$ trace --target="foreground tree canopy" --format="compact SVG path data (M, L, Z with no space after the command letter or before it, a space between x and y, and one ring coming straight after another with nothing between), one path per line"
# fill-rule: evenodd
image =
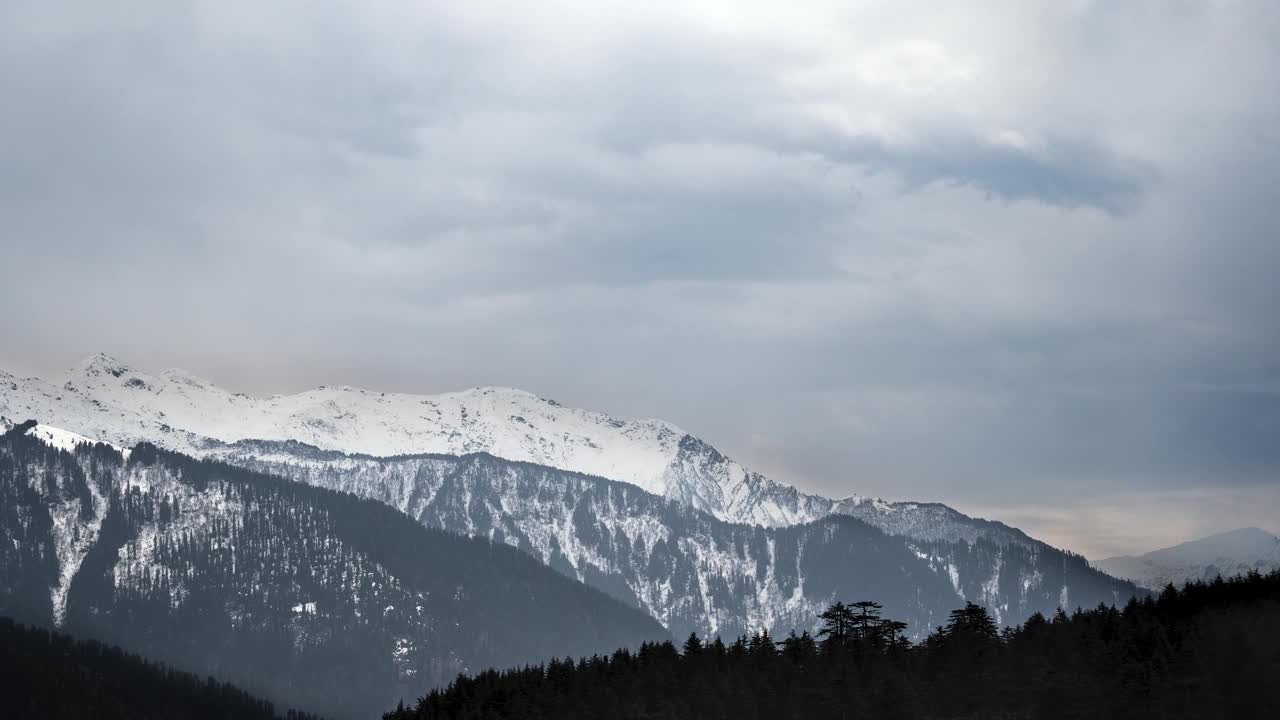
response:
M902 624L883 618L876 602L837 603L822 614L819 635L794 634L780 641L763 633L726 643L690 635L679 650L672 642L644 644L635 652L620 649L608 657L556 660L534 667L459 677L445 690L431 692L411 708L401 707L385 716L387 720L590 718L879 718L1280 718L1280 701L1273 685L1280 676L1280 572L1167 588L1157 597L1131 601L1122 609L1105 606L1047 617L1037 614L1019 627L999 630L983 607L968 603L919 645L902 637Z

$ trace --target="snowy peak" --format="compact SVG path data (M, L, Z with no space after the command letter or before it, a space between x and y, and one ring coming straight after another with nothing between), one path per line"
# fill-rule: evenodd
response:
M151 391L155 389L157 379L135 369L123 362L109 355L99 353L86 358L63 375L63 388L73 392L80 389L90 389L117 388L135 390Z
M89 356L82 361L73 369L74 374L82 376L95 377L107 375L118 378L129 372L130 368L122 362L104 353L100 353Z
M295 440L328 450L382 456L428 453L458 454L485 452L509 459L558 467L631 483L658 494L668 494L669 469L687 432L660 420L621 420L601 413L570 408L527 391L503 387L484 387L436 395L388 393L343 386L326 386L290 395L256 396L230 392L185 371L173 369L152 376L106 354L96 354L75 365L55 386L32 378L0 390L0 413L48 418L76 432L121 442L146 439L177 450L199 452L203 438L228 443L244 440ZM161 436L173 429L178 435Z
M82 361L63 375L63 389L73 392L136 392L159 393L169 382L167 374L160 377L155 377L130 367L121 361L108 355L100 353L89 357Z
M0 386L0 414L47 419L68 430L127 446L142 439L170 449L200 455L213 445L247 440L296 441L327 450L386 457L428 453L458 455L481 452L504 458L584 473L633 484L649 492L682 502L724 520L774 526L810 521L830 512L830 500L804 494L753 472L673 424L656 419L623 419L592 411L567 407L549 398L509 387L483 387L435 395L388 393L343 386L325 386L293 394L262 397L230 392L182 370L167 370L152 376L104 353L88 357L53 384L34 379L24 380L7 390Z

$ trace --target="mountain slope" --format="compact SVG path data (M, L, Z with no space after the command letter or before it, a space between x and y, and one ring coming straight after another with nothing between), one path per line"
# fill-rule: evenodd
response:
M0 415L15 420L29 417L125 447L142 440L199 457L218 445L244 440L296 441L327 450L378 456L486 453L509 460L533 463L629 483L656 495L667 497L726 521L776 527L808 522L835 512L850 514L886 531L926 540L987 538L1002 544L1031 544L1030 538L1006 526L970 518L942 505L887 502L854 496L838 501L804 493L749 470L707 443L669 423L657 420L624 420L585 410L573 409L523 391L506 388L483 388L432 396L374 392L346 387L324 387L296 394L256 397L226 391L178 369L150 375L103 354L88 358L55 382L19 378L0 372Z
M260 701L231 686L153 664L140 657L94 641L76 641L66 635L28 627L0 617L0 673L8 689L0 699L0 715L13 718L124 720L163 720L180 717L189 720L223 720L227 718L272 720L278 717L271 703ZM290 711L288 720L306 720L306 716Z
M188 670L218 675L268 699L294 702L341 717L367 714L473 666L530 662L547 655L586 654L667 634L645 615L559 574L512 548L431 530L380 503L139 445L127 455L105 444L73 443L71 452L41 439L64 433L24 423L0 437L0 614L35 624L59 623L78 636L101 639Z
M922 636L964 598L987 604L1001 623L1017 622L1035 612L1051 613L1059 607L1124 602L1137 589L1088 567L1084 559L1040 544L998 543L989 539L911 539L890 535L856 518L836 513L811 523L775 528L725 522L673 500L657 497L633 486L583 474L476 454L462 456L420 455L385 458L346 455L293 443L247 441L207 451L223 461L309 484L348 492L383 502L428 526L501 541L530 553L547 564L647 611L679 637L689 632L733 636L766 628L778 634L814 626L817 613L834 601L874 597L911 626L911 633ZM920 506L909 518L925 518L942 506Z
M1280 567L1280 538L1257 528L1244 528L1216 534L1137 556L1118 556L1105 559L1094 564L1100 569L1115 576L1130 579L1140 586L1157 590L1171 583L1176 585L1195 580L1211 580L1217 576L1230 577L1254 570L1264 572Z

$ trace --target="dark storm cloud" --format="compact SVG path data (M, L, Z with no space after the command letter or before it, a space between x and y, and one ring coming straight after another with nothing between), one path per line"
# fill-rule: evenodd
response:
M1273 39L1280 14L1269 3L1194 3L1116 7L1101 3L815 4L801 11L705 5L562 7L331 2L246 5L142 2L68 7L17 1L0 12L0 282L6 289L0 368L41 375L102 349L144 366L180 365L246 391L282 391L331 382L427 392L481 384L517 385L581 406L677 421L754 466L813 490L946 500L1026 516L1065 497L1159 496L1162 509L1213 491L1243 512L1277 484L1280 380L1280 243L1276 242L1277 99L1268 84L1280 68Z

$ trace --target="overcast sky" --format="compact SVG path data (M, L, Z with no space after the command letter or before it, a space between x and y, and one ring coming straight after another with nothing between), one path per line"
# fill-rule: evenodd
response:
M759 470L812 491L945 501L1093 556L1138 551L1245 524L1280 532L1280 38L1280 4L1265 0L889 2L302 2L5 2L0 10L0 368L46 376L100 350L150 370L177 365L242 392L289 392L324 383L421 392L510 384L580 407L671 420Z

